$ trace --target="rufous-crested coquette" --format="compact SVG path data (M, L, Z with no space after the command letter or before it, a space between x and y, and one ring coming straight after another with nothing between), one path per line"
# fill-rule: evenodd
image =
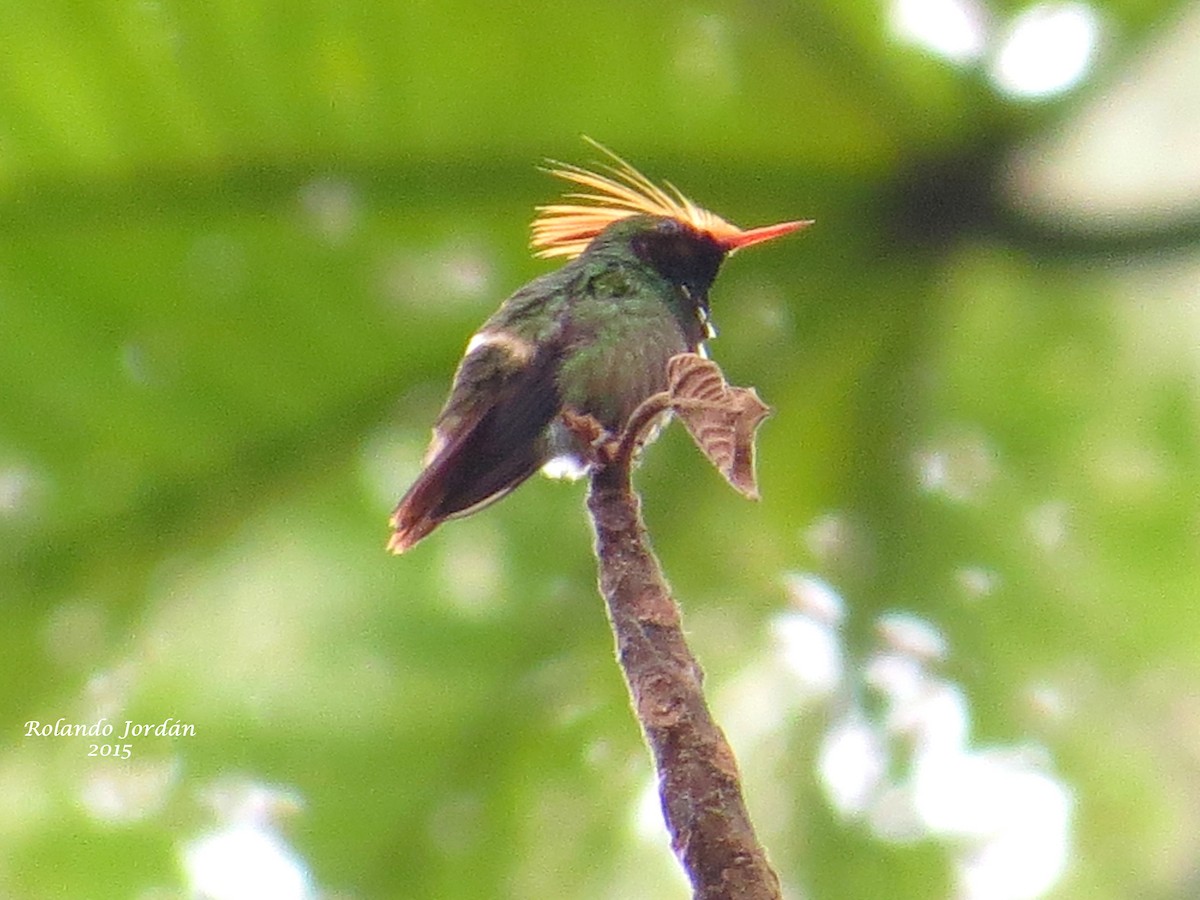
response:
M446 519L467 515L506 495L543 466L583 473L594 458L580 421L590 422L609 435L620 435L633 410L667 385L667 360L682 352L703 352L703 342L714 335L709 319L709 291L724 259L739 249L796 231L811 222L796 221L745 230L696 205L670 184L660 188L619 157L598 145L614 162L599 173L568 164L552 164L551 173L586 191L568 194L561 203L538 207L530 241L538 256L569 259L564 267L534 279L511 295L468 341L448 398L436 421L422 471L394 510L389 548L397 554L408 550Z

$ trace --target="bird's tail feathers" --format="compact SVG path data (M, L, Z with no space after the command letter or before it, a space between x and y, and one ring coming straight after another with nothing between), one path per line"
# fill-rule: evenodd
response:
M398 555L409 549L435 529L445 517L437 515L436 511L444 499L437 477L430 477L435 470L431 467L426 469L402 499L391 516L390 523L393 533L388 543L388 550Z

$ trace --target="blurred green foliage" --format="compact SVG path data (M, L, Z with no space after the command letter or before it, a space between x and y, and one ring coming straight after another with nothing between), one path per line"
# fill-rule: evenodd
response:
M652 532L746 774L749 804L793 897L954 897L953 840L885 840L863 820L834 812L814 769L823 732L845 698L789 699L770 625L789 609L785 572L819 574L844 598L845 696L864 690L856 667L879 642L878 615L900 609L937 625L950 651L935 667L970 697L972 739L991 747L1034 746L1073 798L1069 864L1052 897L1191 896L1195 889L1200 705L1195 322L1169 286L1195 268L1194 232L1100 235L1028 216L1003 188L1013 153L1066 126L1176 21L1170 3L1094 3L1108 39L1082 87L1046 103L1017 102L996 91L979 64L951 65L895 38L884 6L822 2L605 4L149 2L15 3L5 5L0 74L0 566L0 895L25 898L194 896L186 859L212 829L256 823L297 855L311 891L330 897L686 897L665 839L635 814L651 774L611 653L579 487L535 479L499 506L443 529L401 560L384 554L387 511L416 471L430 425L467 336L508 292L547 268L525 250L531 208L560 190L535 168L545 157L590 162L584 132L741 225L812 216L817 228L731 260L714 289L715 355L732 381L755 386L777 412L760 433L761 505L741 501L675 431L654 445L638 475ZM131 760L88 758L86 737L27 737L24 722L95 721L193 722L195 736L135 738ZM277 883L224 896L293 896ZM1022 7L992 3L996 22Z

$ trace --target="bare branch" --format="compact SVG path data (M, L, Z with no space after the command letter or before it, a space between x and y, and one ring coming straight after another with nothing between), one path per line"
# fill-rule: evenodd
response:
M744 802L736 760L724 736L710 714L702 690L703 673L683 638L680 613L649 543L640 511L640 502L630 484L630 458L643 430L672 404L669 393L654 396L635 415L611 462L593 469L587 504L595 532L600 584L615 637L618 658L630 692L633 707L655 760L663 809L673 848L691 879L695 900L781 900L780 884L757 840Z

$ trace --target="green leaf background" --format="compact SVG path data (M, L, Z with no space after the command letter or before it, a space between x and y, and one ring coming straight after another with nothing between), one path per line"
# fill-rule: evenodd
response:
M743 226L811 216L814 229L731 259L714 290L715 356L733 383L753 385L776 412L759 433L759 505L730 492L676 427L650 450L637 476L651 530L746 776L749 805L791 897L976 897L955 884L957 841L931 833L887 840L864 819L834 812L817 770L818 747L881 640L880 614L901 611L937 628L949 650L926 665L969 697L971 741L980 748L1036 748L1040 766L1071 798L1068 864L1043 897L1192 897L1200 880L1200 641L1196 310L1200 198L1178 191L1112 213L1101 186L1076 209L1020 181L1031 165L1057 174L1085 164L1071 155L1113 134L1131 82L1200 132L1188 59L1150 65L1195 22L1173 3L1091 3L1103 27L1095 64L1075 90L1041 103L1004 97L980 63L951 65L895 37L885 5L821 2L595 3L62 2L5 4L0 100L0 895L24 898L202 896L187 856L204 837L248 822L295 856L302 888L229 869L243 896L683 898L689 891L645 803L652 772L624 694L598 594L580 487L536 479L498 506L442 529L403 559L385 554L387 512L413 475L465 338L507 293L548 268L526 251L531 208L561 190L536 167L546 158L594 162L586 133ZM824 578L844 601L845 676L834 696L803 700L782 671L772 623L795 612L786 573ZM130 760L88 758L88 738L28 736L26 722L191 722L194 736L134 738ZM1185 165L1149 124L1129 165ZM988 6L995 40L1022 5Z

